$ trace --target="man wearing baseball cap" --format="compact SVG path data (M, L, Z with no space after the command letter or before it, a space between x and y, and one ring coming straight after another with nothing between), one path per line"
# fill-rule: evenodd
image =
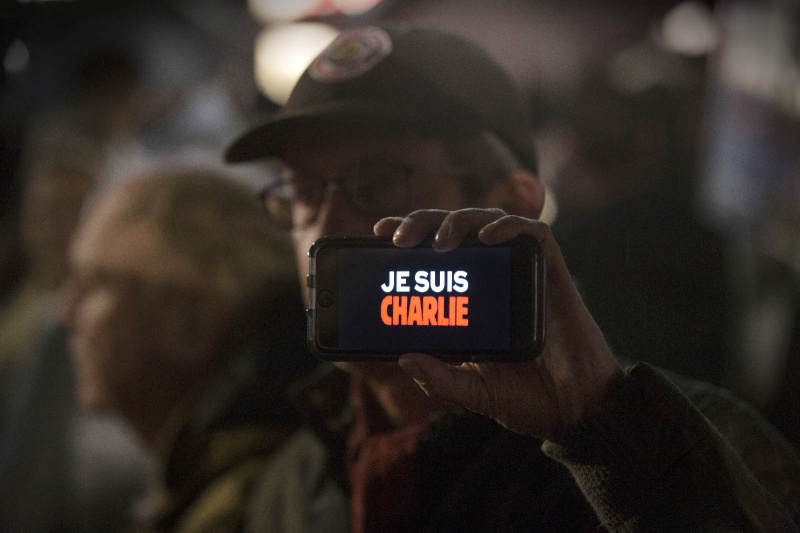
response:
M350 363L352 417L342 475L351 499L351 526L354 531L478 531L583 530L794 529L800 507L800 462L795 452L745 406L709 386L667 374L642 363L622 368L583 304L548 225L538 220L545 201L544 186L537 178L528 111L512 80L482 49L460 37L432 29L368 26L344 31L306 69L283 110L233 143L225 156L231 163L277 156L285 166L285 176L264 193L269 216L292 233L301 280L306 280L308 247L321 235L389 235L398 247L414 246L431 236L434 250L448 251L473 235L487 244L499 244L524 233L542 242L547 263L546 340L543 351L529 362L451 365L424 354L404 354L397 363Z

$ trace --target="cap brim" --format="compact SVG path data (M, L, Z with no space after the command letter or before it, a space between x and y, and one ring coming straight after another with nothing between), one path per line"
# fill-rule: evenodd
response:
M248 161L282 155L287 130L292 127L322 122L344 123L358 126L363 128L391 132L422 132L443 131L470 128L475 128L471 121L454 113L443 113L438 116L428 113L424 115L412 113L405 107L393 107L359 100L351 102L344 101L295 112L282 111L267 121L245 133L231 144L225 152L225 160L232 163Z

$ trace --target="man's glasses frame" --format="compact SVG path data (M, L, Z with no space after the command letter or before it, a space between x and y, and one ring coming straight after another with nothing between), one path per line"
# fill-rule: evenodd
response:
M329 179L305 178L294 175L288 169L284 176L259 192L259 197L270 222L286 230L307 228L315 223L321 208L335 187L344 191L354 208L368 215L379 217L405 215L413 196L413 178L457 177L461 178L477 174L474 168L463 166L428 166L416 167L403 164L378 161L360 161Z

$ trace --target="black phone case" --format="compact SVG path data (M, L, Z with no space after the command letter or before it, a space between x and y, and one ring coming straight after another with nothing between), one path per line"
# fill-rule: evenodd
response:
M517 327L524 329L526 341L523 345L505 350L440 349L430 350L398 349L374 350L343 349L331 345L339 342L322 340L326 334L333 334L332 327L321 327L322 318L319 309L336 305L336 297L318 284L319 255L327 248L395 248L390 238L372 236L323 237L314 242L309 250L309 274L306 281L309 292L309 305L307 311L307 340L310 351L323 361L395 361L401 354L413 351L422 351L452 362L470 361L475 362L518 362L532 359L539 353L544 342L544 306L546 267L540 243L529 237L522 236L507 243L503 246L523 246L535 256L531 261L533 268L531 286L533 292L530 317L522 325L515 323ZM486 247L476 239L470 239L463 242L461 248ZM430 241L426 241L414 248L430 247Z

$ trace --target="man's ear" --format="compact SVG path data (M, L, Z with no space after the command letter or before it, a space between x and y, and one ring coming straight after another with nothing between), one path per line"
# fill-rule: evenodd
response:
M541 215L545 200L545 186L532 172L521 169L511 172L506 180L495 180L485 198L485 207L498 207L510 214L531 218L537 218Z

